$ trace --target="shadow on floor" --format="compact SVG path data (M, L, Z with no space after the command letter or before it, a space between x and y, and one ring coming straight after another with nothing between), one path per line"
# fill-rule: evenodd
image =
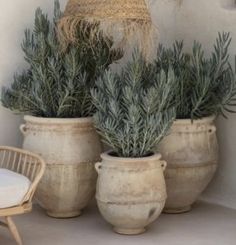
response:
M200 202L194 205L192 212L174 215L166 214L162 214L158 220L149 227L147 233L137 236L123 236L113 233L112 228L103 220L94 204L90 205L80 217L71 219L55 219L48 217L45 213L39 206L35 205L34 209L32 213L16 217L15 220L23 239L25 245L116 245L236 245L236 210L230 209L224 207L206 203ZM13 245L15 244L7 230L1 227L0 234L0 245Z

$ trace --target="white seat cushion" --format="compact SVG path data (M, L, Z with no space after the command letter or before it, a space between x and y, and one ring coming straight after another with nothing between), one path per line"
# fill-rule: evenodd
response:
M9 170L0 168L0 209L5 208L7 208L19 205L28 191L31 184L30 180L26 177L22 175Z

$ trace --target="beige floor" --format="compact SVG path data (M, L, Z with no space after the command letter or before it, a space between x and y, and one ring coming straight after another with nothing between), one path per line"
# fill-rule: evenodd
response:
M26 245L236 245L236 210L229 209L219 206L203 203L198 203L190 213L179 215L170 215L162 214L160 218L150 227L146 234L131 237L118 235L112 232L111 228L100 216L96 208L90 206L81 217L73 219L61 220L54 219L47 217L43 211L36 205L34 211L30 214L14 218L17 224ZM14 243L7 231L1 228L0 233L0 245L10 245Z

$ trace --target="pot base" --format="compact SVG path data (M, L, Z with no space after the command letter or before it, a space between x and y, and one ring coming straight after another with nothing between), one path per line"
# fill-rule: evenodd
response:
M80 210L77 211L69 212L60 213L60 212L47 211L47 215L50 217L60 219L70 218L74 218L80 216L82 213L82 211Z
M191 205L179 208L171 209L172 208L167 208L163 210L163 213L170 214L179 214L189 212L191 210L191 206L189 206Z
M117 233L123 235L138 235L143 233L147 230L144 228L132 229L128 229L115 227L112 229Z

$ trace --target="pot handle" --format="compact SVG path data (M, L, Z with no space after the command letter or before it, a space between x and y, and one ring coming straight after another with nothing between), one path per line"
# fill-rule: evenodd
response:
M208 133L211 134L215 133L216 131L216 126L212 125L208 127Z
M23 125L20 125L20 130L23 135L27 135L26 134L27 129L25 124L21 124Z
M101 162L97 162L96 164L95 162L95 168L97 172L98 173L99 173L102 167L102 163Z
M161 161L161 166L163 170L164 172L167 166L167 162L165 161Z

